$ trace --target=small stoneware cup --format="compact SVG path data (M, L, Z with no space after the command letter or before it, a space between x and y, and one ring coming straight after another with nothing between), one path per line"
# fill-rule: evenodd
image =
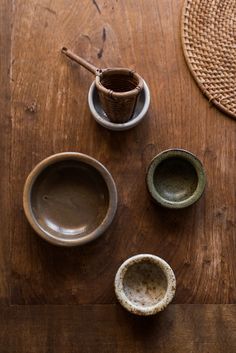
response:
M53 155L40 162L32 171L28 177L24 186L23 203L25 214L30 224L40 237L55 245L68 246L72 246L81 245L89 242L100 236L110 225L115 215L117 207L117 190L113 179L110 173L100 162L89 156L80 153L70 152L66 152Z
M171 302L175 294L176 286L176 281L174 273L169 264L158 256L147 254L139 254L128 259L121 265L116 274L114 283L116 296L122 306L130 312L137 315L146 316L153 315L165 309L167 305Z
M206 182L206 178L203 166L199 159L190 152L180 149L169 149L158 154L151 162L149 166L146 179L148 190L153 200L162 206L169 208L178 209L184 208L189 206L196 202L201 196L204 190Z

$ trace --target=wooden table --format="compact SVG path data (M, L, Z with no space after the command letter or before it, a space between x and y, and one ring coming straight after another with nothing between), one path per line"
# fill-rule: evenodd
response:
M0 94L0 162L1 168L0 191L1 196L0 279L0 352L30 352L89 352L94 353L171 352L236 353L236 282L235 259L236 255L235 232L235 122L211 106L195 84L185 63L180 43L180 21L182 0L54 0L0 0L1 75ZM22 207L22 190L27 175L35 165L45 157L61 151L79 151L97 158L110 170L116 182L119 195L118 211L112 226L99 240L80 248L66 249L55 247L38 238L26 221ZM100 67L121 66L134 68L146 79L151 91L151 106L146 119L133 130L120 133L111 132L99 126L90 115L87 103L87 95L92 79L90 74L61 55L60 48L65 45ZM138 253L152 253L163 257L174 269L177 279L177 291L173 303L160 315L150 318L138 318L128 313L117 303L113 288L114 276L120 264L127 258ZM145 185L145 172L150 161L158 152L171 147L185 148L196 154L204 162L208 183L204 197L193 207L176 212L157 207L150 201Z

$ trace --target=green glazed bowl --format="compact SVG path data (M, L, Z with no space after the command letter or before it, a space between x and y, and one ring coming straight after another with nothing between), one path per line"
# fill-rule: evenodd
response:
M176 209L184 208L189 206L196 202L201 196L204 190L206 182L206 178L203 166L199 159L194 155L186 150L178 149L171 149L164 151L154 157L149 166L146 178L148 190L153 200L162 206L169 208Z

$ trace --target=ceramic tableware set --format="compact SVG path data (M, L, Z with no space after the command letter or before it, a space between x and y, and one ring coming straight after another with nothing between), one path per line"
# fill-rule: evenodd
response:
M31 226L40 237L53 244L66 247L82 245L91 241L103 234L113 221L117 207L117 191L115 183L109 171L100 162L89 156L79 153L67 152L53 155L40 162L29 175L25 183L23 198L23 203L25 214ZM115 68L99 69L94 66L64 47L62 53L78 63L95 75L95 79L90 88L88 95L88 103L92 115L99 124L108 129L120 131L130 129L136 125L144 118L150 103L150 93L147 85L140 75L126 68ZM139 254L128 259L121 265L116 274L114 283L116 296L123 307L137 315L152 315L164 309L171 301L175 295L176 281L173 271L166 261L157 256L148 254ZM171 149L162 152L153 158L147 171L146 182L148 190L152 199L161 206L174 209L179 209L192 205L200 198L204 190L206 179L203 167L198 158L188 151L177 149Z

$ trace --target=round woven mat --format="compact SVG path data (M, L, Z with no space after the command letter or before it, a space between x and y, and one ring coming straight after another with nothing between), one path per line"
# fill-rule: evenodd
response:
M186 60L192 74L203 92L213 104L236 119L236 0L185 0L182 17L182 40L183 48Z

